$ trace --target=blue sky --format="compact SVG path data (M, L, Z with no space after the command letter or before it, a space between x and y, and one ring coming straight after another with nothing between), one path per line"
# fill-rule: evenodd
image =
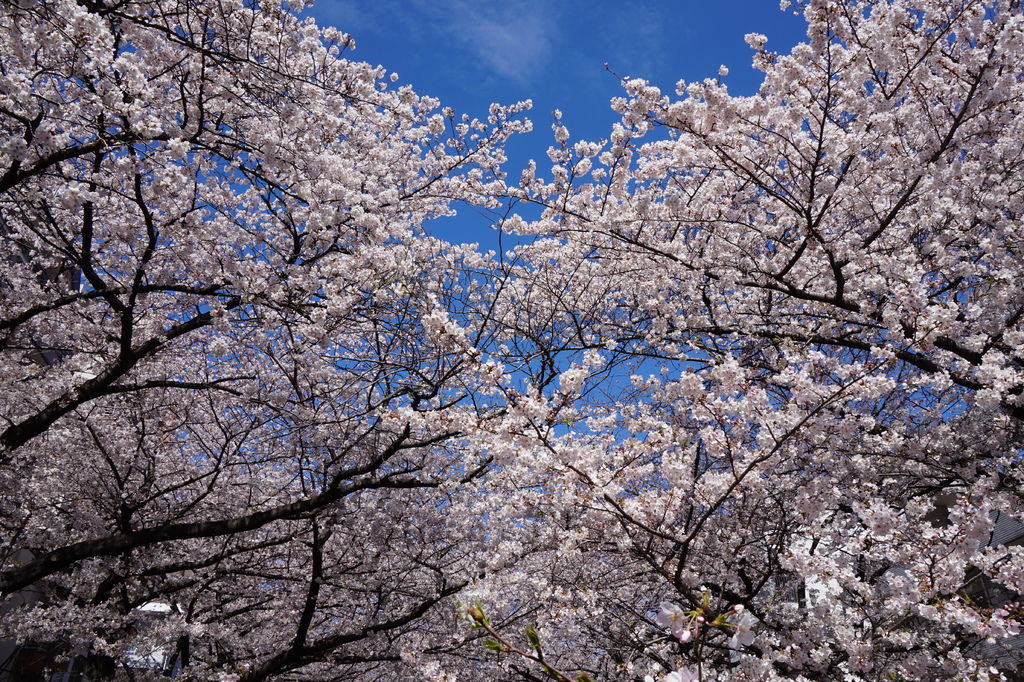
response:
M318 0L311 12L321 25L332 25L355 36L357 50L350 57L388 67L421 94L432 95L458 111L484 117L490 102L507 103L532 98L535 132L514 141L510 149L510 177L515 177L529 158L536 158L542 170L551 138L551 111L560 108L574 140L606 138L616 116L609 108L609 100L622 94L617 76L642 77L672 93L678 80L697 80L716 76L720 65L728 66L730 74L722 79L736 95L755 93L762 76L750 67L752 53L742 36L753 31L768 35L768 49L784 53L806 36L803 19L780 11L775 0L665 0L647 3L606 0L507 0L500 2L461 0ZM489 241L484 235L475 236L471 216L465 216L450 238Z

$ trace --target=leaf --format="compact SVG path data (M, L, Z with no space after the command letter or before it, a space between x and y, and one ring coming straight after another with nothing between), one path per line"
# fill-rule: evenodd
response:
M483 645L486 649L498 652L505 652L505 647L501 643L493 639L488 638L483 640Z
M545 664L541 663L541 667L544 672L554 679L563 682L571 682L570 680L556 670Z
M540 637L536 630L532 626L528 626L525 630L525 633L530 643L531 647L539 651L541 647Z

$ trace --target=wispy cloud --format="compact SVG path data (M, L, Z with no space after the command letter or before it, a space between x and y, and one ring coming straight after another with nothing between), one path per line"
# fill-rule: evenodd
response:
M470 63L461 66L475 66L486 75L511 80L521 85L527 83L544 69L552 57L558 35L558 22L554 9L542 0L506 0L500 3L465 0L378 0L371 2L356 0L321 0L322 5L343 30L353 32L358 40L360 34L390 26L424 47L423 43L440 40L464 50Z
M523 83L527 82L546 65L553 51L557 22L549 9L540 3L529 0L490 4L460 1L452 3L455 16L451 36L463 44L485 65L498 75Z

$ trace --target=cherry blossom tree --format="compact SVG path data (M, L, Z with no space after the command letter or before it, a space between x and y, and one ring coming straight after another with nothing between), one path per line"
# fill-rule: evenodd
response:
M501 411L479 405L503 381L501 367L478 352L494 332L480 255L425 236L423 221L450 213L453 201L490 205L502 190L503 142L530 125L517 116L528 104L492 108L484 121L458 116L395 82L395 74L347 58L350 37L315 25L280 3L190 0L88 1L6 2L0 15L0 313L0 593L11 596L0 619L0 639L47 648L50 667L76 665L92 679L158 677L165 671L190 679L420 679L428 664L416 657L457 647L458 621L452 598L477 575L490 530L474 507L490 455L467 445L478 432L500 431Z
M992 541L997 515L1024 517L1024 300L1020 221L1024 212L1024 24L1017 0L807 0L783 5L805 14L809 40L785 55L769 52L764 35L746 36L765 81L756 96L734 97L719 78L679 85L676 99L641 80L626 79L609 139L577 142L556 113L549 178L532 163L517 185L504 182L502 147L528 104L492 107L485 121L456 116L379 68L347 59L351 38L303 19L288 5L220 0L43 1L6 4L0 16L0 377L0 639L46 649L46 667L76 665L92 679L180 676L185 679L857 680L1012 679L1014 672L991 652L1020 633L1024 554ZM501 197L542 205L539 220L510 215L500 226L521 236L510 254L486 254L429 238L422 226L462 201L497 209Z
M572 142L567 123L556 116L549 177L532 167L523 174L520 197L545 206L540 220L511 219L506 227L534 239L520 250L504 303L519 338L538 340L531 364L533 445L506 473L523 489L523 524L532 527L537 553L474 587L497 638L493 657L541 669L536 657L564 678L582 671L597 679L877 680L999 679L991 650L1020 632L1024 570L1022 548L992 545L993 520L999 512L1024 518L1022 435L1024 424L1024 303L1021 219L1024 215L1024 21L1019 2L968 0L810 0L794 4L808 22L808 40L785 55L769 52L763 35L746 36L765 79L757 95L736 98L719 78L679 85L676 99L642 80L624 80L626 96L612 103L621 118L607 140ZM503 628L497 618L520 616Z

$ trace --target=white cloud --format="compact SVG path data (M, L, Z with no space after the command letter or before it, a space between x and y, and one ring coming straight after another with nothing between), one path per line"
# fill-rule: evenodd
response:
M499 6L467 2L463 0L453 4L458 6L451 36L465 45L487 66L498 75L524 83L545 66L553 50L556 22L549 10L538 3L529 1L505 2Z
M372 2L357 0L322 0L318 5L340 29L354 33L358 45L360 32L371 30L379 31L387 25L419 44L442 40L466 50L473 63L488 73L524 84L546 67L554 49L558 26L553 9L541 0L506 0L500 3L465 0L376 0Z

